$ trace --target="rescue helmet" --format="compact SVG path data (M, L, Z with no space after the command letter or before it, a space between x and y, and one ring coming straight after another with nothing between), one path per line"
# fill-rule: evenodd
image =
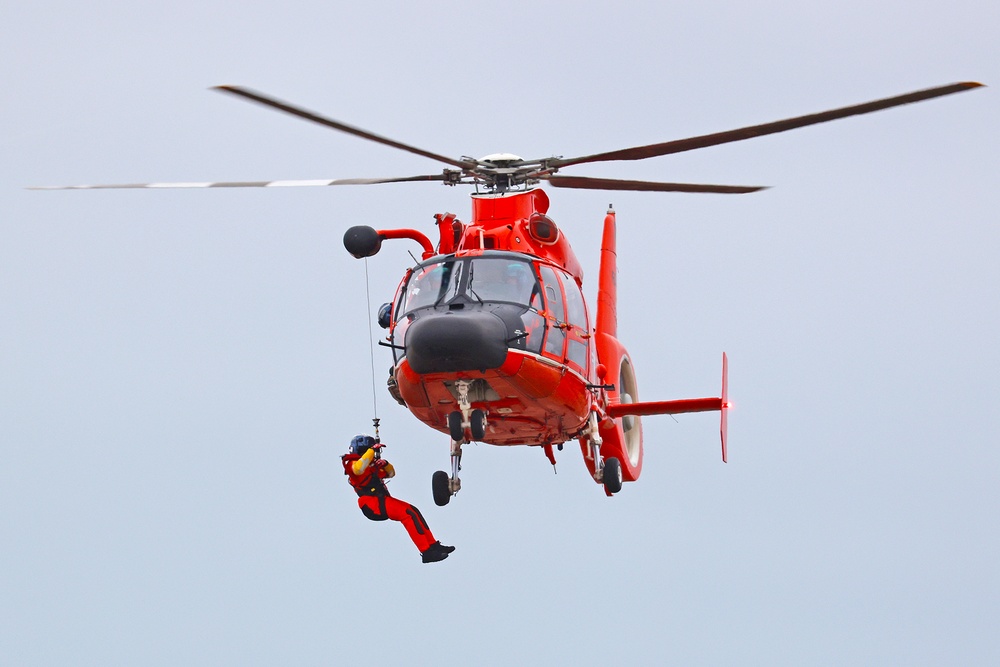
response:
M351 440L350 451L352 454L361 455L365 453L371 446L375 444L375 440L372 436L365 434L358 434Z

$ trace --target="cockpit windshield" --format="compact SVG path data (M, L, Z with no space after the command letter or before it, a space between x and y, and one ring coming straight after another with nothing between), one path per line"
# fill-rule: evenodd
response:
M478 300L508 302L537 308L540 290L535 275L529 262L504 258L478 258L471 260L468 291Z
M422 267L413 273L407 285L404 311L408 312L421 308L435 305L446 302L458 294L464 263L460 260L451 260Z
M478 257L472 258L450 259L421 267L414 272L407 284L401 312L408 313L423 308L449 303L456 297L462 295L474 302L500 302L517 304L527 308L541 309L540 287L531 263L527 260L510 257Z

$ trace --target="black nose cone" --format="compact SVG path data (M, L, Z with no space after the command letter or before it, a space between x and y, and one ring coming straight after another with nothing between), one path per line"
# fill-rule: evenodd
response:
M406 330L405 341L406 357L412 369L419 374L493 369L503 365L507 354L506 327L503 321L492 313L480 311L449 311L442 313L429 313L415 320Z

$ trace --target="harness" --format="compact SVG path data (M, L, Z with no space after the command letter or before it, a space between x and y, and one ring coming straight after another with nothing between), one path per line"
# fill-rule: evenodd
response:
M371 496L376 497L382 497L390 495L379 473L380 469L372 465L361 475L354 475L352 469L353 463L362 457L356 454L347 454L341 457L344 468L344 472L348 477L350 483L355 490L359 497Z
M372 497L377 499L378 505L378 513L365 505L360 506L362 513L369 519L375 521L382 521L388 519L385 498L390 495L380 475L381 469L371 465L364 475L354 475L352 469L353 463L362 457L356 454L347 454L342 457L344 472L348 477L350 483L355 490L359 497Z

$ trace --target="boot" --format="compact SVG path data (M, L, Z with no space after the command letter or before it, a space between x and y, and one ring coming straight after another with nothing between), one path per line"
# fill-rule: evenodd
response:
M421 554L423 564L424 563L436 562L447 558L450 553L454 551L454 547L441 545L441 542L435 542L423 552Z

